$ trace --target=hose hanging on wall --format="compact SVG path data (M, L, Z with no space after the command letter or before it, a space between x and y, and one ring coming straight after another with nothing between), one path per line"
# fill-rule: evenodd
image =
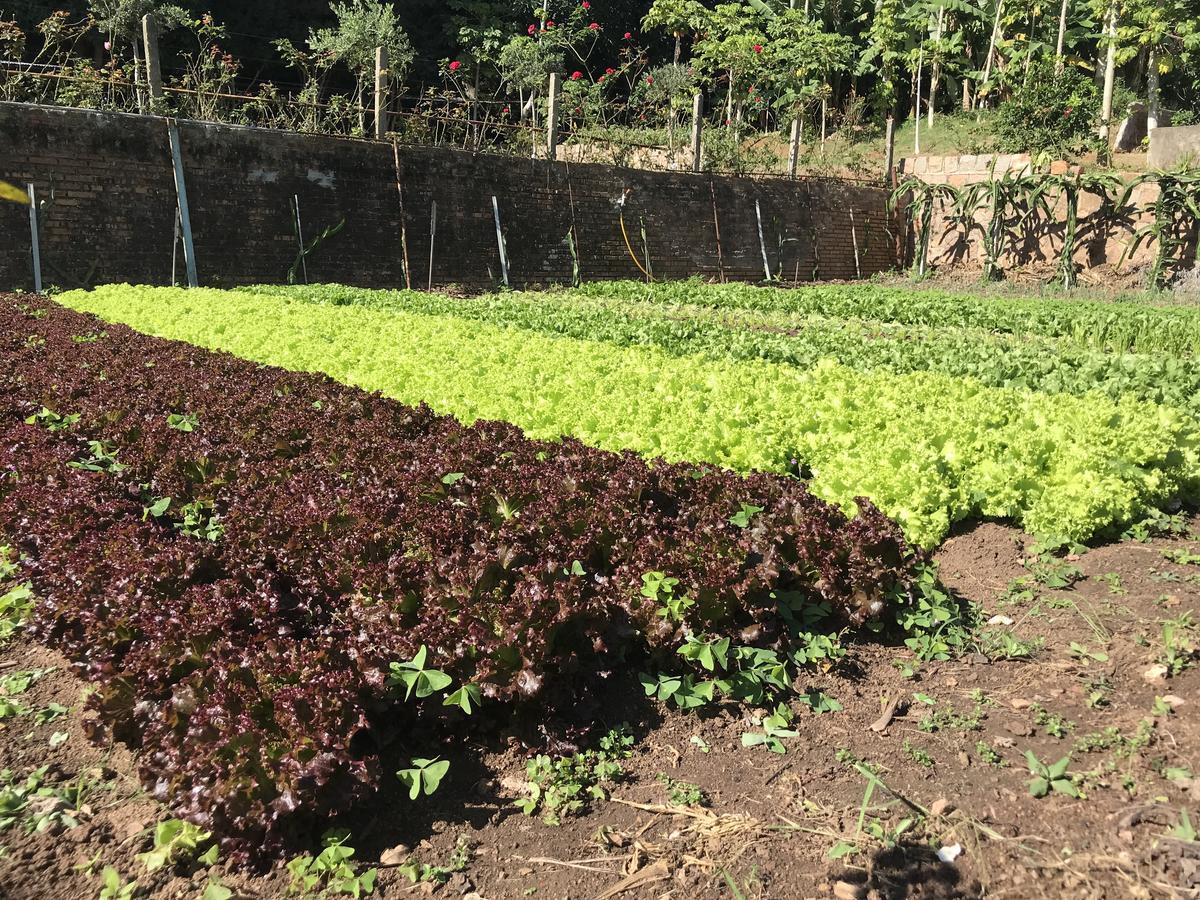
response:
M631 189L625 189L618 203L620 225L626 248L631 258L637 267L646 278L649 283L655 281L652 275L642 264L633 250L628 234L624 218L624 209L625 201Z

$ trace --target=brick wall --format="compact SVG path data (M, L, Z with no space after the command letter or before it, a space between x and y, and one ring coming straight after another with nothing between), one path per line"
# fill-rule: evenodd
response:
M1084 270L1116 267L1133 273L1154 256L1154 243L1144 241L1134 253L1128 252L1137 228L1154 218L1148 210L1158 195L1157 188L1153 184L1136 187L1130 197L1130 208L1116 220L1102 213L1100 199L1091 193L1080 194L1075 261ZM985 154L981 155L921 156L902 158L899 167L901 177L914 176L929 184L945 184L960 188L1012 172L1025 176L1033 170L1029 154ZM1022 267L1037 269L1056 265L1062 249L1067 206L1052 190L1047 199L1052 205L1050 218L1039 214L1025 221L1020 214L1011 216L1009 236L999 262L1003 268ZM930 265L943 268L981 263L983 256L983 230L992 219L985 209L976 213L974 226L967 232L953 214L951 205L940 201L935 209L929 255ZM1050 165L1051 174L1065 174L1073 168L1061 160ZM1128 181L1135 173L1119 173Z
M399 180L403 190L403 216L393 151L390 144L181 121L181 139L200 283L208 286L283 281L297 254L289 201L297 195L306 239L345 219L345 227L308 258L309 279L375 286L404 284L401 226L405 227L414 286L425 286L429 276L431 209L437 203L432 283L485 287L500 280L500 263L492 212L493 194L499 203L513 286L570 282L573 267L565 236L575 223L580 267L584 279L640 278L621 231L620 211L636 253L643 254L642 221L655 277L705 276L754 281L764 277L756 201L771 271L787 278L851 278L895 267L897 251L881 188L829 180L754 179L633 170L588 164L552 163L428 148L400 148ZM41 243L45 282L65 287L121 281L156 284L171 283L175 194L166 120L160 118L0 103L0 179L21 184L33 181L43 201ZM0 204L0 287L27 286L31 281L28 211L14 204ZM181 248L177 263L180 280L184 272Z

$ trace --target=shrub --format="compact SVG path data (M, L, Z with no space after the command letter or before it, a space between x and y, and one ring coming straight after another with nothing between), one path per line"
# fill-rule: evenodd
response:
M1080 153L1094 142L1094 131L1100 110L1099 92L1093 80L1068 67L1061 73L1055 72L1053 59L1032 63L1029 77L1016 86L1013 94L1001 103L994 120L996 133L1004 152L1028 152L1034 156L1045 153L1058 157L1067 157Z

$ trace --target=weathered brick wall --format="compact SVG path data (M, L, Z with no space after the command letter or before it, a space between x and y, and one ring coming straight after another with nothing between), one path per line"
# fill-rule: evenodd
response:
M431 207L437 204L432 283L485 287L500 280L500 263L493 221L492 196L498 200L514 286L570 282L573 267L565 237L574 222L583 279L640 278L620 230L621 209L633 248L642 257L642 221L654 275L665 279L697 275L749 281L764 277L756 201L771 271L787 278L851 278L895 267L897 251L881 188L835 181L731 178L518 159L427 148L400 148L399 179L403 189L403 217L393 150L390 144L189 122L179 123L200 282L208 286L283 281L297 254L289 200L298 195L306 240L344 219L344 229L324 243L308 260L309 280L380 286L403 285L402 221L414 287L429 280ZM158 284L171 282L175 192L165 119L0 103L0 180L34 184L45 203L42 209L41 243L45 282L65 286L121 281ZM14 204L0 204L0 287L31 284L28 211ZM181 248L176 265L181 281L184 272Z
M1129 199L1129 207L1117 218L1106 213L1098 196L1085 192L1080 195L1074 259L1081 269L1121 266L1123 270L1136 271L1155 255L1154 243L1144 241L1135 252L1129 252L1137 228L1153 219L1150 209L1159 192L1152 183L1136 186ZM1057 263L1062 251L1067 211L1066 201L1052 190L1046 198L1051 205L1051 215L1038 214L1026 220L1023 210L1010 216L1008 238L1000 259L1002 267L1046 268ZM1027 176L1033 169L1029 153L905 157L899 164L901 176L914 176L929 184L946 184L959 189L1011 172ZM967 230L956 217L952 205L938 201L933 220L928 262L935 267L947 268L965 264L979 265L983 259L983 230L991 221L990 213L983 208L976 213L974 226ZM1073 169L1064 161L1054 161L1050 168L1051 174L1065 174ZM1126 181L1132 180L1134 173L1120 173Z

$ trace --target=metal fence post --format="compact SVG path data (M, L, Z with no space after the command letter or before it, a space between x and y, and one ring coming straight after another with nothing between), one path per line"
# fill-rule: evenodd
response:
M34 183L27 183L27 189L29 204L29 211L31 235L31 242L32 262L35 292L40 294L43 290L43 286L40 253L38 203Z
M181 150L180 137L177 124L174 119L168 119L168 132L177 196L177 205L183 238L183 246L189 287L198 287L198 279L195 252Z
M509 281L508 261L507 257L506 246L502 231L497 197L493 194L492 202L497 240L504 284L506 288L510 286Z

